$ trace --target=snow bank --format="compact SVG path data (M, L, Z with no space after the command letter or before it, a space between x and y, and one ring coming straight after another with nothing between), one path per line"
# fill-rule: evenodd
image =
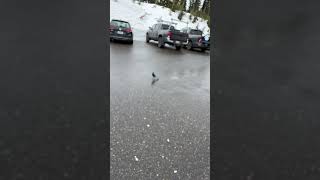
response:
M157 23L157 19L161 18L162 20L171 21L171 18L178 20L178 16L179 12L173 12L168 8L163 7L158 5L145 3L141 2L140 6L137 1L135 4L132 0L110 0L110 19L119 19L124 20L130 22L134 33L134 37L138 37L139 41L145 33L153 24ZM194 24L189 18L190 13L185 13L182 19L183 22L179 21L174 21L177 23L176 28L181 29L187 26L186 21L189 27L194 28L198 27L198 29L202 30L204 34L210 34L210 30L207 24L207 21L200 18Z

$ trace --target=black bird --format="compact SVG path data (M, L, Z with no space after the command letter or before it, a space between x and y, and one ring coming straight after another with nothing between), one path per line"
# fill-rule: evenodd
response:
M153 73L155 72L152 73L153 78L155 78L157 76Z

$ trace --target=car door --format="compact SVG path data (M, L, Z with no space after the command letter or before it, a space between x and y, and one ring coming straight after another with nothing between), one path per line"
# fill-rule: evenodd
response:
M152 30L150 32L152 33L150 35L152 39L155 39L155 35L157 24L156 24L152 26Z
M155 39L158 39L159 33L161 29L161 24L157 24L154 31L154 35Z

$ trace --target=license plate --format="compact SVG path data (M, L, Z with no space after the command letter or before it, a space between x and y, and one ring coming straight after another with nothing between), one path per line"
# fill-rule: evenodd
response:
M122 34L120 35L125 34L121 31L117 31L117 34Z

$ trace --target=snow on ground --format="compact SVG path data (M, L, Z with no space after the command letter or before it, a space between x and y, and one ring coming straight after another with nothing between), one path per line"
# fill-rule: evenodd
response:
M157 23L157 19L161 18L162 20L171 21L172 18L178 20L179 11L173 12L168 8L163 7L158 5L146 3L141 2L140 6L137 1L134 4L133 0L110 0L110 19L119 19L127 21L131 24L134 35L134 40L145 40L145 33L153 24ZM189 27L194 28L199 27L197 28L201 30L206 34L210 34L210 30L207 24L207 21L200 18L194 24L189 18L190 13L185 13L181 21L174 21L178 24L175 26L177 29L181 29L187 26L186 21ZM143 19L139 17L144 16Z

